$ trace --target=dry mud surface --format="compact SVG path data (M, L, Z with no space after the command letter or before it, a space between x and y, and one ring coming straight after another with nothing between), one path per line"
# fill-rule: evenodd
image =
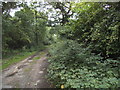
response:
M46 51L42 51L42 52L40 52L23 60L16 64L11 66L12 67L6 68L8 69L3 70L2 75L2 88L52 88L52 86L48 81L45 76L47 74L47 70L46 70L49 64L47 60L47 53ZM40 57L40 59L36 60L34 60L32 59L36 57ZM41 53L43 54L41 55L40 53Z

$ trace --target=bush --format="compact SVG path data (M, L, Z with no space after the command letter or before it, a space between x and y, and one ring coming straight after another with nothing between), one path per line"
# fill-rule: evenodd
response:
M94 55L94 54L90 52L89 48L83 48L82 45L81 45L74 41L70 40L65 40L67 41L62 41L52 46L51 47L49 51L49 52L51 56L49 59L50 64L51 63L48 70L48 76L50 79L56 86L57 87L61 87L59 86L64 85L65 88L85 88L89 87L98 88L109 88L114 87L112 88L118 87L118 81L119 71L118 66L119 62L115 60L108 59L104 62L101 62L102 57L98 55ZM115 67L113 63L116 63L116 65Z

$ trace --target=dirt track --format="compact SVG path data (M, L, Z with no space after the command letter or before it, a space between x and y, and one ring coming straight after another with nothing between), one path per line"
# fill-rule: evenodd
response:
M46 69L49 64L47 61L47 52L45 51L43 51L33 56L31 56L20 62L14 65L3 71L2 76L2 87L5 88L49 88L53 87L49 82L48 84L48 80L45 77L45 76L47 73ZM40 59L36 60L34 60L32 59L36 57L40 57Z

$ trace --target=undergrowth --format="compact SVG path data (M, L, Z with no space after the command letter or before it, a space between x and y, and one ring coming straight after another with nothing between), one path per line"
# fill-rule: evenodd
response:
M51 63L49 66L48 73L48 77L50 81L52 81L55 86L59 88L64 86L64 88L115 88L120 87L119 82L119 71L120 73L119 66L120 62L117 60L107 59L103 61L101 60L104 58L99 55L95 55L93 52L92 54L89 48L83 48L82 45L81 45L74 41L68 40L66 41L62 41L54 45L52 45L49 51L50 55L49 62Z

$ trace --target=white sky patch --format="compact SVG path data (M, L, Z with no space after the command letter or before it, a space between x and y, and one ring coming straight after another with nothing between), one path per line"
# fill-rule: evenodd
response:
M57 14L56 12L52 7L52 5L48 5L44 7L44 5L43 6L41 5L41 6L36 8L37 11L40 12L44 12L44 13L48 12L48 20L54 21L56 19L52 18ZM22 9L24 9L19 7L15 9L11 9L10 12L10 14L13 18L15 16L15 12L20 11ZM27 3L27 4L29 7L31 3L30 0L28 0ZM47 11L50 9L52 9L52 12ZM34 5L39 5L38 1L37 4ZM45 3L44 1L43 3L40 4L46 4ZM62 17L61 14L60 17Z
M46 5L46 6L43 4L49 4L47 2L43 2L39 4L39 2L38 2L34 5L36 6L40 6L35 9L39 12L42 12L47 13L48 12L47 16L48 14L48 20L54 21L57 20L61 19L63 16L61 15L63 14L57 13L61 11L58 9L54 9L52 5ZM19 11L23 8L19 8L19 7L15 9L11 9L10 15L13 17L14 15L15 17L15 12ZM31 3L30 0L28 0L27 3L27 4L29 7ZM51 10L50 11L50 9L51 9Z
M10 14L12 17L15 16L15 12L19 11L23 8L15 8L17 9L12 9L10 10Z
M28 7L29 6L33 3L31 2L37 2L33 5L38 6L39 6L39 3L44 4L48 4L48 2L44 2L48 0L20 0L22 1L18 0L14 0L16 1L23 2L27 2ZM48 10L52 8L53 11L52 5L48 5L44 7L44 5L40 5L40 7L38 7L35 9L39 12L44 12L44 13L48 12ZM15 9L11 9L10 12L10 14L12 17L15 16L15 12L20 11L22 9L19 7ZM48 17L51 17L52 15L53 14L56 14L55 9L54 11L50 13L53 13L51 14L48 14ZM6 2L10 0L5 0L7 1L3 1Z
M54 18L50 18L51 22L52 21L56 20Z

